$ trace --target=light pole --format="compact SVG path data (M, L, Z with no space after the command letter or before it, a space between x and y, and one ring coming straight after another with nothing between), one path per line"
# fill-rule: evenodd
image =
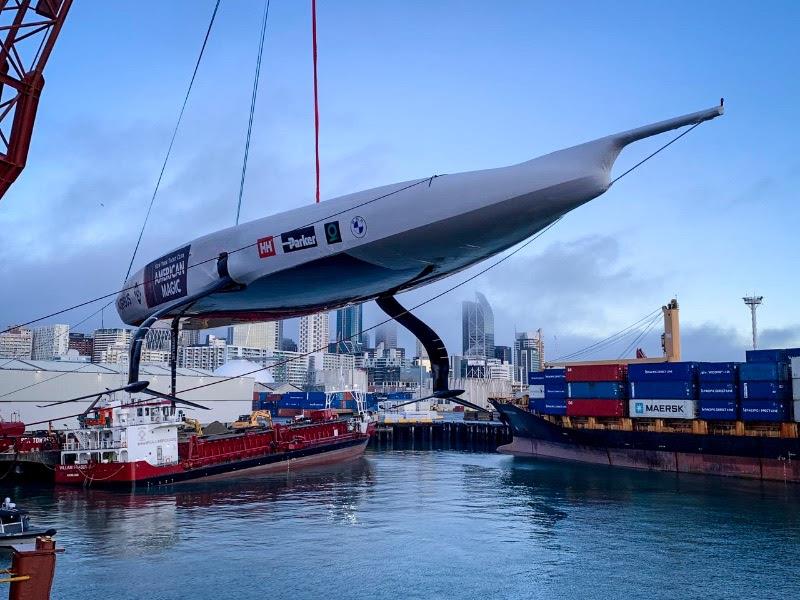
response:
M756 310L763 300L763 296L753 296L749 297L743 297L744 303L751 309L752 325L752 338L753 350L757 350L757 323Z

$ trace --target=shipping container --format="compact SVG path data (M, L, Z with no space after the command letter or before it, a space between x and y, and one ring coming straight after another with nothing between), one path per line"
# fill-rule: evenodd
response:
M697 363L693 362L666 362L664 363L644 363L630 364L628 367L628 379L631 381L695 381L697 370Z
M566 399L567 396L566 383L552 383L548 382L544 387L545 399Z
M588 382L571 382L567 383L567 397L579 399L620 399L625 398L625 383L614 381L590 381Z
M575 365L566 367L565 376L567 382L593 382L616 381L625 381L627 374L627 364L604 364L602 365Z
M791 376L794 378L800 378L800 357L792 357L790 362L791 370Z
M554 383L558 382L565 381L565 368L554 368L552 369L547 369L544 371L546 383Z
M629 415L633 418L653 418L676 419L692 419L696 418L696 401L683 399L640 399L636 400L629 400Z
M529 398L537 399L541 399L545 398L545 385L541 384L535 384L533 385L529 385Z
M699 408L699 418L709 420L737 420L737 400L711 399L701 399L698 404Z
M538 399L533 401L534 403L534 408L537 413L551 415L559 415L563 416L566 415L567 406L566 405L566 399L559 400L543 399Z
M392 400L409 400L413 399L413 393L404 391L402 392L392 392L387 394L387 399Z
M596 399L568 399L566 406L566 414L570 416L615 417L621 417L625 416L625 400L603 399Z
M800 378L795 378L791 380L792 396L793 400L800 400Z
M738 397L738 389L736 384L732 382L723 382L717 381L707 382L701 381L698 387L700 400L708 400L712 399L727 400L736 400Z
M757 363L766 362L771 363L784 362L788 362L787 350L783 349L761 349L757 350L750 350L746 351L746 359L747 363Z
M528 385L541 385L545 384L546 380L544 371L537 371L533 372L528 372Z
M702 362L698 364L698 378L700 382L710 382L714 381L725 382L736 382L738 371L738 364L734 362Z
M740 398L750 400L788 400L791 396L790 383L763 381L750 381L748 382L741 382L739 385Z
M794 400L793 403L793 413L792 417L795 422L800 422L800 400Z
M790 375L788 363L764 362L755 362L753 363L744 363L740 365L739 372L739 381L783 381L788 380Z
M696 399L697 395L697 385L691 382L687 381L672 380L674 381L631 381L629 384L629 397L635 399Z
M740 413L742 421L767 421L771 422L786 421L789 419L789 412L790 406L788 401L778 401L742 400L740 406Z

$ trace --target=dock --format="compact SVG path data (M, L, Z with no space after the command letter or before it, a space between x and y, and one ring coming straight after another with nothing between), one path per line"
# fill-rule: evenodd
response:
M500 446L512 442L511 428L499 421L436 421L425 423L397 423L380 425L370 440L369 447L375 450L450 450L492 452Z

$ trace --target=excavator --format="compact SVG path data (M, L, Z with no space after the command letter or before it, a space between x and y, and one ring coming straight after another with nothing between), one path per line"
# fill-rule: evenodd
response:
M271 413L267 410L256 410L247 415L241 415L231 426L232 430L239 431L249 429L268 429L272 428L272 418Z

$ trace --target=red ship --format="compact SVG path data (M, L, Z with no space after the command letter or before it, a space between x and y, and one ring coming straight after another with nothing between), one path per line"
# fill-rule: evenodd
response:
M331 409L311 411L307 419L289 424L266 423L264 427L218 435L202 436L194 433L182 439L179 434L184 417L168 400L145 403L132 403L96 409L91 417L85 418L81 428L68 431L61 452L61 460L55 471L55 483L73 485L138 488L172 484L195 479L219 479L342 461L362 455L376 424L366 412L358 412L355 417L344 419Z

